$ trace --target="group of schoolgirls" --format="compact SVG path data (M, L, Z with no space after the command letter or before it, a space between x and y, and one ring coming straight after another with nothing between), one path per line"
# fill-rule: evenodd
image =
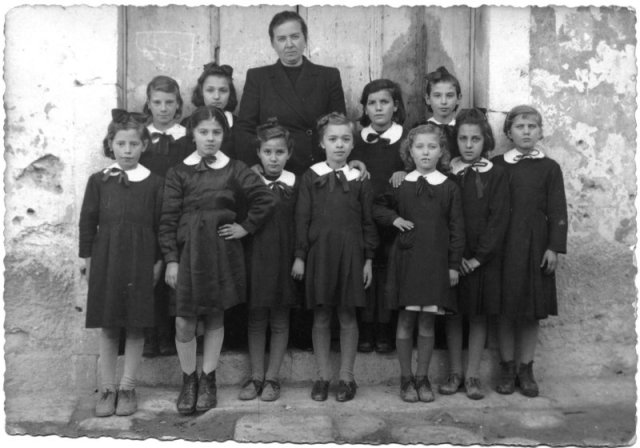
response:
M361 131L340 112L322 116L316 125L327 160L313 165L299 178L284 168L295 148L287 130L274 119L257 127L256 149L261 165L250 167L235 159L232 111L237 103L231 67L207 64L191 98L196 110L179 125L182 103L177 82L162 75L149 82L144 114L113 109L103 151L116 162L89 178L80 216L80 257L85 259L88 282L87 328L101 328L99 352L100 395L96 405L96 416L129 415L136 411L135 377L144 346L144 328L155 326L164 304L154 297L154 288L163 283L171 289L170 315L175 316L175 345L184 381L176 405L181 415L211 409L217 405L216 368L224 339L224 311L248 300L248 336L251 376L242 386L238 398L274 401L280 397L279 370L287 348L290 308L303 306L313 311L312 343L319 372L310 392L313 400L326 401L333 375L330 362L331 316L335 310L340 326L340 368L335 392L337 401L350 401L357 393L354 371L359 331L355 308L362 308L363 328L376 322L389 325L391 312L397 312L396 349L400 367L400 397L408 402L435 400L427 373L434 346L434 318L444 316L451 373L437 391L450 395L463 388L470 399L484 398L479 372L489 316L497 316L500 365L497 392L508 394L517 389L530 398L539 394L532 370L539 320L558 313L554 277L558 253L566 253L567 214L561 169L537 144L542 137L542 116L531 106L517 106L507 114L503 128L514 149L488 160L495 141L484 113L478 109L457 110L462 95L459 81L442 67L427 76L425 100L432 117L408 131L402 126L406 116L399 86L386 78L372 81L363 89ZM120 330L126 329L123 376L115 381ZM469 320L468 363L462 371L463 317ZM202 364L198 375L196 334L202 326ZM411 363L417 326L417 367L414 374ZM271 330L268 363L264 363L268 326ZM304 295L298 294L296 282L303 282Z

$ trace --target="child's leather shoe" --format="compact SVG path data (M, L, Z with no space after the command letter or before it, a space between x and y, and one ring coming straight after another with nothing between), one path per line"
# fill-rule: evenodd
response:
M252 400L256 398L262 393L263 387L263 383L261 380L250 378L243 385L239 395L239 400Z
M346 382L341 379L338 384L336 395L336 400L340 402L350 401L355 397L356 393L357 386L355 381L350 381Z
M469 377L465 379L465 388L467 397L474 400L478 400L484 398L484 394L482 393L481 386L479 379L474 377Z
M515 381L516 377L515 366L515 361L511 360L512 361L500 361L500 375L498 384L496 388L496 392L503 394L512 394L515 390Z
M400 396L403 401L407 402L416 403L419 399L415 386L415 379L411 376L402 376L400 382Z
M115 413L116 405L116 391L108 389L105 389L101 394L96 404L95 411L95 415L98 417L105 417L113 415Z
M176 403L177 409L180 414L187 415L195 412L198 389L198 381L197 372L195 371L191 374L187 374L183 372L183 383L182 388Z
M456 393L460 388L463 383L463 375L454 372L449 375L445 384L441 384L438 388L439 393L445 395L451 395Z
M431 387L431 385L427 376L417 376L415 379L415 385L418 396L420 401L425 402L430 402L434 401L435 397Z
M273 401L277 400L280 396L280 383L276 380L265 380L261 395L261 401Z
M314 382L314 384L311 393L311 398L316 401L323 401L327 400L328 396L329 386L329 381L318 380Z
M518 372L516 379L517 386L518 386L522 394L528 397L537 397L539 393L539 389L533 375L532 368L533 361L526 364L521 363L519 367Z
M137 410L137 399L135 389L119 389L117 393L117 406L115 412L116 415L121 416L126 416L134 414Z

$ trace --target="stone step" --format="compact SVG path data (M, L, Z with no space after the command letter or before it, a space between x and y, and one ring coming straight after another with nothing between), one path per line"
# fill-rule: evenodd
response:
M357 353L354 373L357 384L372 385L399 381L399 367L396 351L389 354L379 354L375 353ZM138 384L145 386L179 385L183 380L177 356L159 356L151 358L143 358L138 373ZM313 352L293 349L286 352L280 371L280 381L292 384L313 381L316 377L316 364ZM241 383L250 376L250 364L247 352L222 351L217 370L217 382L222 385L233 385ZM443 382L449 372L447 351L435 349L430 365L429 375L432 381ZM485 350L482 358L479 377L485 379L493 378L497 369L497 355L494 350ZM336 376L339 369L340 353L332 352L331 357L334 372ZM121 355L118 365L119 376L122 371L123 357ZM198 356L198 367L202 364L201 356ZM414 349L414 368L416 361L416 353Z

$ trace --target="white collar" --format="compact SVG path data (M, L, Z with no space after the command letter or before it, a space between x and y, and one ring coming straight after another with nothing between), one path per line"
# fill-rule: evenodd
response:
M224 111L225 116L227 120L230 129L231 128L232 128L234 123L233 116L233 114L232 113L228 111Z
M333 171L342 171L348 181L357 179L360 175L360 171L356 169L352 169L347 165L346 165L338 170L334 170L325 162L320 162L311 166L310 169L314 171L317 175L322 176L329 173Z
M503 155L505 161L510 164L515 164L519 162L522 158L539 159L544 158L545 155L539 148L535 147L526 155L522 153L515 148L508 151Z
M229 157L225 155L222 151L218 150L215 154L216 160L212 163L207 163L208 166L213 169L219 169L225 167L229 163L230 159ZM184 159L183 163L189 166L192 166L197 164L201 161L202 157L195 151Z
M392 121L392 125L385 131L379 137L388 139L390 144L396 143L402 136L403 130L402 126ZM369 125L361 130L361 136L364 141L368 143L367 136L371 134L378 134L378 132L373 129L371 125Z
M103 171L104 175L114 168L119 170L123 170L127 175L128 180L132 182L139 182L147 178L150 174L150 170L145 167L139 163L137 165L135 168L129 170L125 170L116 162L104 169ZM120 174L117 172L110 172L110 176L116 176Z
M450 165L452 174L457 174L462 171L466 168L473 165L462 160L462 158L458 156L451 160ZM482 162L486 163L486 166L475 166L470 169L480 173L484 173L489 171L493 166L492 162L482 156L477 162Z
M163 131L158 130L152 123L146 126L150 134L157 133L165 134L171 136L176 140L186 135L186 128L178 123L174 123L171 127ZM158 140L157 136L155 139L152 139L154 142Z
M295 183L296 178L294 173L284 170L283 170L280 176L276 179L272 181L267 179L263 176L261 176L261 177L267 186L277 181L283 182L285 184L291 187L293 187Z
M421 174L419 171L415 170L406 175L404 180L411 182L417 182L418 178L422 176L426 179L429 184L434 185L438 185L443 183L448 177L436 170L433 171L425 175Z
M448 123L447 124L439 122L439 121L432 117L431 117L426 121L428 122L432 122L440 126L455 126L456 121L455 118L453 119Z

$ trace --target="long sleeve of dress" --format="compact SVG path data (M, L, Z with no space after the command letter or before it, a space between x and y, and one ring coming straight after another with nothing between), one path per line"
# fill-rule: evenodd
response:
M246 217L243 221L239 223L246 231L252 234L259 228L272 213L278 199L264 183L257 174L240 162L236 162L238 167L237 178L238 182L248 202L249 206Z
M568 226L567 221L567 209L562 171L559 165L555 164L550 174L547 185L547 210L549 243L547 248L559 253L566 253L567 237Z
M375 253L375 249L378 247L380 240L373 217L373 187L368 179L363 182L360 197L362 216L363 238L366 259L373 259Z
M179 176L175 168L170 168L165 179L162 208L158 234L158 238L165 263L175 262L179 262L179 256L177 240L177 231L180 218L182 214L184 194L182 180Z
M486 227L479 239L477 248L474 256L482 265L494 257L499 251L504 239L509 219L510 200L508 179L505 170L496 170L494 175L495 177L491 190L487 193L490 195L489 205L489 214Z
M400 216L397 211L396 189L390 186L389 185L384 193L377 196L374 200L372 212L373 218L375 222L382 226L392 226L394 221Z
M90 177L87 183L84 196L80 214L79 227L79 257L84 258L91 257L92 251L92 245L98 229L100 198L98 179L95 175Z
M461 262L465 244L465 237L464 222L461 198L459 188L454 183L449 201L449 242L448 257L449 269L458 270Z
M250 69L247 74L239 109L238 117L238 121L234 128L236 128L235 139L235 149L238 159L250 166L259 163L253 140L256 133L256 128L259 123L260 115L260 95L259 86L255 78L255 71Z
M311 175L308 170L302 176L298 190L298 194L295 212L295 248L294 257L305 260L309 247L309 243L308 236L311 219L311 211L312 207L311 196L311 192L312 186Z
M158 236L161 216L162 211L163 197L164 190L163 187L163 182L156 191L154 209L154 215L153 226L154 232L156 236L156 261L161 260L163 257Z

